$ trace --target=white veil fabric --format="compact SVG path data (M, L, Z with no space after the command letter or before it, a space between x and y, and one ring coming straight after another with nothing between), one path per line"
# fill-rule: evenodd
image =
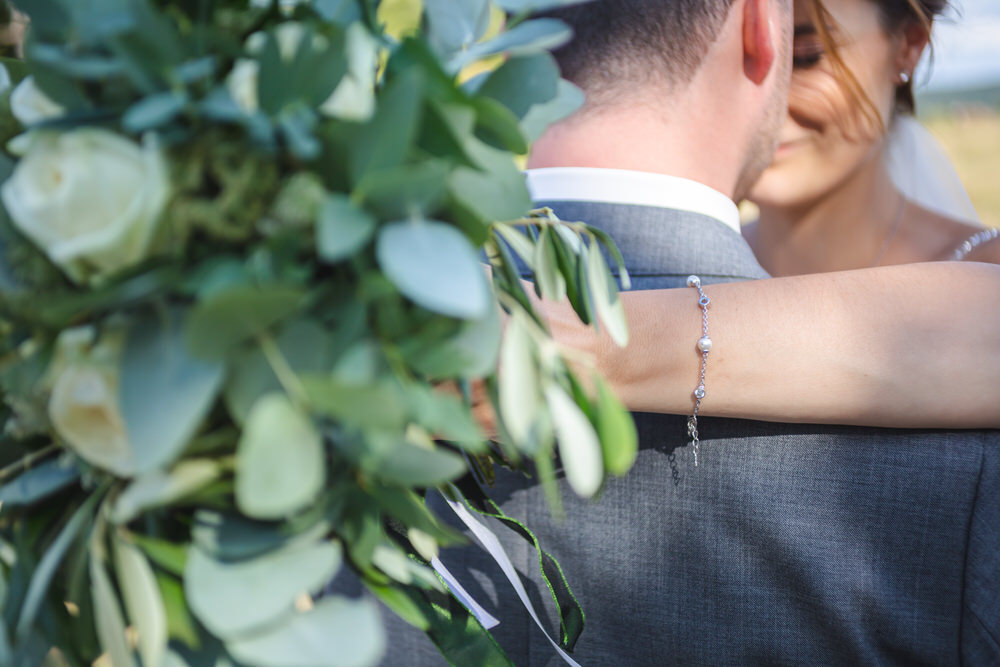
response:
M895 120L887 141L887 158L889 171L893 181L902 194L912 201L927 209L958 220L975 224L982 224L969 196L951 160L937 140L918 120L908 115L900 115Z

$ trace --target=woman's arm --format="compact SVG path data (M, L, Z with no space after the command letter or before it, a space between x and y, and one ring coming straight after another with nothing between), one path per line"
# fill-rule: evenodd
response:
M974 263L930 263L709 286L704 289L710 298L709 331L714 344L709 359L701 414L789 422L839 423L876 426L973 428L1000 426L1000 266ZM622 293L632 338L624 349L581 325L566 304L543 305L556 339L593 355L597 365L632 411L690 413L701 361L695 345L702 331L696 290L682 289Z

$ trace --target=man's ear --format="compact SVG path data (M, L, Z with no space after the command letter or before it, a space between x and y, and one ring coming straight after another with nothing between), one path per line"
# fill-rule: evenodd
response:
M744 69L745 74L754 84L761 85L775 64L780 28L775 19L775 0L746 0L744 7L743 25Z

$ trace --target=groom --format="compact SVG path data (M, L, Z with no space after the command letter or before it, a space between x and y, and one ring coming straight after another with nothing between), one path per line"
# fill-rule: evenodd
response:
M522 520L561 564L586 614L586 628L573 656L582 665L745 664L1000 664L1000 476L996 435L761 423L720 419L702 419L701 467L692 467L684 417L636 414L642 451L628 477L610 482L598 503L580 500L561 482L567 519L553 520L540 488L517 476L501 474L493 494L507 514ZM785 111L792 35L791 0L598 0L552 13L572 25L576 39L556 54L565 75L584 89L588 102L579 113L550 129L533 147L527 178L535 200L567 220L583 220L607 230L621 248L637 289L682 286L687 275L699 274L705 283L766 278L741 236L735 203L769 161ZM555 665L561 662L484 552L472 548L441 556L471 594L502 619L494 634L516 665ZM559 627L539 576L537 554L506 529L493 525L552 628ZM387 665L444 664L428 644L394 633Z

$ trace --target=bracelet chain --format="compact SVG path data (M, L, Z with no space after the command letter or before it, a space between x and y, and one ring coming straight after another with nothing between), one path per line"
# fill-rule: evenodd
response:
M695 467L698 467L698 458L700 443L698 428L698 414L700 410L702 400L706 395L705 387L707 362L712 346L712 341L709 335L708 326L708 308L711 301L701 287L701 281L698 276L692 275L687 278L687 285L696 289L699 294L698 304L702 312L702 335L697 344L697 348L701 355L699 383L693 394L695 403L692 414L688 419L688 433L693 450Z

